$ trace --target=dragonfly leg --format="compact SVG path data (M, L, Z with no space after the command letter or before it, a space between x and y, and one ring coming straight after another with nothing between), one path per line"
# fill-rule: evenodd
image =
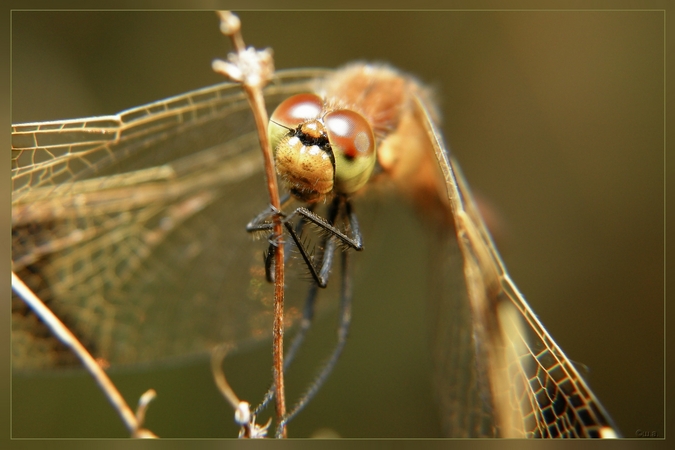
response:
M347 247L359 250L363 249L362 240L358 223L349 203L345 198L336 197L329 206L327 220L307 208L300 208L284 218L283 222L286 229L304 260L315 282L310 287L305 303L302 320L284 361L284 372L289 368L304 340L313 320L318 289L326 287L332 265L336 247L341 242ZM299 399L294 408L280 423L282 427L300 412L318 392L334 368L345 346L351 319L351 300L352 296L351 281L348 272L348 252L343 252L342 265L342 286L338 340L328 360L310 385L306 393ZM322 253L319 264L315 266L314 259L299 236L308 222L318 226L324 231L322 241ZM273 257L278 242L271 240L269 249L266 255L265 264L268 281L273 269ZM254 411L256 415L266 408L275 395L275 389L272 385L266 393L261 403ZM343 217L348 219L353 237L347 236L335 227L336 220ZM256 231L250 229L260 226L267 217L275 212L271 209L260 215L247 226L247 230ZM295 228L289 221L297 212L301 217Z
M314 263L314 258L307 249L304 243L301 241L299 236L290 224L286 221L285 225L298 250L306 264L315 283L315 284L324 289L327 286L328 278L332 264L336 243L327 236L324 241L325 243L323 250L323 256L321 262L321 267L317 268Z
M335 226L335 220L328 221L306 208L302 207L297 208L293 214L299 214L310 222L317 226L328 235L336 237L342 244L357 251L363 250L363 246L362 237L356 216L352 210L351 203L345 197L336 197L333 202L331 208L335 207L337 209L336 214L341 213L349 220L352 236L348 236L337 228Z
M246 227L246 231L250 233L270 232L268 236L269 246L267 250L263 254L267 282L274 283L274 257L279 239L270 231L274 228L271 219L274 215L279 215L283 221L291 219L285 215L282 211L278 210L270 204L268 207L249 222ZM291 199L290 195L286 194L281 200L282 208L289 203ZM285 261L289 257L290 252L285 252ZM299 224L299 230L303 226Z
M284 362L284 370L287 370L302 344L313 320L318 288L326 286L335 253L336 241L331 235L326 234L323 239L323 255L320 269L316 268L309 253L299 237L306 223L305 215L302 215L300 220L294 229L289 222L285 222L285 226L308 266L316 282L310 286L305 302L302 321L287 353ZM309 390L298 402L293 417L309 402L319 389L332 370L345 344L351 316L351 281L348 277L347 260L347 251L343 255L343 279L342 284L340 324L338 334L338 342L328 362L320 373L312 383ZM339 216L346 212L351 214L351 209L343 210L345 203L336 200L329 207L327 223L334 224ZM275 394L274 386L270 386L262 401L255 411L258 415L271 401ZM358 224L354 221L350 220L358 231ZM290 415L286 420L290 420Z
M329 358L320 371L311 383L305 394L301 397L293 408L282 420L277 427L277 434L308 404L321 388L333 370L343 350L347 340L351 321L352 282L349 271L349 253L345 251L342 255L342 288L340 304L340 315L337 342Z
M286 228L307 266L314 281L322 288L326 287L333 259L336 242L344 247L359 251L363 250L363 242L358 221L347 198L343 196L336 196L329 207L327 220L315 213L312 208L299 207L288 216L270 206L248 223L246 228L247 232L252 233L271 230L273 225L269 218L275 214L280 215ZM325 236L321 260L320 264L315 265L313 256L302 241L300 235L306 223L310 223L318 227ZM264 255L266 278L269 283L274 281L273 260L279 240L270 233L269 237L270 245ZM335 226L338 217L344 217L348 220L352 236L348 236ZM296 214L300 215L300 221L295 230L289 220ZM289 196L282 199L283 205L289 201Z
M293 339L289 348L284 357L284 371L288 370L304 340L313 322L317 295L318 293L318 285L312 284L309 289L304 308L302 317L299 328ZM275 390L274 384L268 390L259 406L254 410L254 415L260 414L268 405L270 401L274 398Z
M363 249L362 238L356 216L352 211L350 202L344 197L335 197L328 210L328 220L303 207L296 209L289 217L297 213L302 219L319 227L324 233L323 253L320 265L315 265L313 256L307 251L306 247L288 223L284 224L296 245L308 268L312 277L321 288L326 288L336 245L340 243L347 247L359 251ZM351 238L335 227L337 219L345 216L349 221L352 234Z
M262 231L267 231L272 230L273 226L271 220L274 215L279 215L283 219L285 218L285 214L271 205L269 206L249 222L246 226L246 231L250 233L256 233ZM290 200L290 195L286 194L281 200L282 209Z

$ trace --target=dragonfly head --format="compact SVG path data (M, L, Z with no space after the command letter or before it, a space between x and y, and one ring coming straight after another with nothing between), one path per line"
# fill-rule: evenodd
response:
M375 166L375 140L372 128L366 119L357 112L346 109L325 110L323 99L313 94L299 94L288 99L280 104L271 116L268 132L275 158L278 173L286 183L292 195L302 201L309 203L320 201L332 193L347 195L355 193L366 184Z

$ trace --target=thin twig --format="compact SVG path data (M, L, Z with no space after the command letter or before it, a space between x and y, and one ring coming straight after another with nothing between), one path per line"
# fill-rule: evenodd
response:
M137 429L132 435L132 437L139 438L157 438L154 434L148 430L144 428L145 416L148 409L150 403L156 398L157 394L154 389L150 389L143 394L142 394L139 400L136 412L137 425Z
M16 274L12 271L12 289L36 314L50 329L54 335L80 359L86 370L90 373L122 420L131 436L138 437L157 437L149 431L141 428L141 423L129 407L113 383L98 363L74 335L59 319L32 291ZM144 416L145 408L142 410Z
M271 418L265 425L259 425L255 423L256 419L256 415L250 411L250 405L248 402L239 400L234 391L227 381L221 366L226 355L233 347L231 344L223 344L213 349L211 357L211 365L212 373L218 389L235 411L234 417L235 421L240 427L239 437L253 439L266 437L269 426L271 422Z
M250 48L246 49L240 32L241 24L237 16L228 11L218 11L221 22L220 26L221 32L230 38L236 53L228 54L228 61L217 60L213 61L213 69L240 83L247 96L255 121L264 160L265 172L270 202L273 207L280 211L280 201L275 169L267 134L268 117L261 88L272 78L274 70L271 50L267 49L260 51ZM282 237L283 230L280 215L273 215L274 232L278 246L275 255L275 291L273 337L273 370L276 389L276 407L277 421L281 422L286 413L284 380L283 371L284 299L284 247ZM282 434L285 438L286 432L284 427Z

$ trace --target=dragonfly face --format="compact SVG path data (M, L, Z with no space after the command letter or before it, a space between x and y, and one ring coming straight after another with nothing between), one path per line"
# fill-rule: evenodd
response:
M467 135L466 139L463 137L462 132L456 133L457 129L450 129L446 128L445 130L448 136L451 136L452 141L460 152L462 147L466 148L466 143L470 139ZM596 386L598 384L595 380L595 376L597 372L597 368L594 363L594 359L590 357L584 357L582 358L574 358L580 360L592 366L593 370L593 386ZM262 203L256 206L251 206L252 214L256 213L260 208L264 207L264 198L262 198ZM141 104L146 101L150 100L154 98L160 98L163 96L155 96L150 98L144 99L124 106L130 106L134 104ZM481 133L474 130L472 134L475 139L478 136L479 139L484 139L486 135L481 135ZM190 205L188 201L187 203L181 203L183 214L185 211L189 211ZM336 63L325 63L321 62L316 65L324 65L333 67L339 65ZM375 236L373 237L368 237L367 240L368 243L376 242L379 238ZM491 146L486 143L482 141L479 145L479 150L483 150L481 149ZM123 108L121 107L113 107L101 112L109 112L118 110ZM248 26L248 24L252 24L253 20L249 20L244 16L244 27ZM246 215L249 213L242 212L242 215L245 215L242 223L246 224L245 223L250 217L250 215ZM371 280L362 282L362 286L369 285L372 283L372 278ZM256 256L251 256L252 260L255 260L255 262L259 262L259 255L254 255ZM474 177L472 173L469 177L473 184L477 184ZM20 121L30 121L34 119L30 117L26 117ZM369 293L365 295L369 298L377 298L373 294ZM491 162L483 160L483 165L489 165ZM438 79L433 76L427 76L424 78L431 79ZM84 113L75 115L76 117L86 115L90 113ZM471 167L471 163L469 161L468 166L468 171L472 171ZM534 308L539 312L543 309L538 306ZM557 337L561 333L557 330L554 334ZM278 57L279 48L275 44L275 49L277 52ZM190 254L189 248L185 247L186 248L185 253ZM544 323L548 324L552 321L549 320L544 320ZM55 116L57 117L51 117L54 119L61 118L64 116ZM202 82L201 85L209 84L209 82ZM528 295L535 300L535 295ZM406 64L401 64L399 61L398 65L406 66ZM464 111L470 111L470 107L469 109L464 109ZM462 156L461 160L464 162L465 160ZM364 252L364 258L368 258ZM360 291L357 285L357 293ZM607 349L603 347L603 351L607 351ZM505 138L504 142L509 142ZM366 292L368 291L362 290L360 292ZM179 91L174 91L174 93L181 92ZM456 117L451 120L455 120L456 124ZM338 376L332 378L339 378L339 374ZM274 41L269 43L274 44ZM388 56L387 58L389 61L390 59ZM372 246L371 244L368 251ZM407 67L413 67L408 65ZM238 204L233 206L239 206ZM370 236L373 236L372 232ZM194 249L193 252L197 252ZM358 336L357 333L353 333ZM607 396L603 396L604 399ZM247 32L245 28L245 33ZM294 65L299 65L298 63ZM416 72L418 71L412 69ZM554 326L556 324L551 324ZM353 345L358 345L357 343ZM520 280L520 277L517 278ZM531 129L531 127L527 129ZM531 183L528 184L531 185ZM377 249L377 243L376 246ZM573 327L573 325L570 326ZM208 58L207 61L208 63ZM16 104L16 99L15 102ZM380 233L375 233L378 234ZM264 386L264 381L263 384Z
M328 194L334 191L338 195L348 195L358 192L370 178L376 161L375 146L375 138L370 124L364 116L350 109L336 109L324 112L324 100L313 94L299 94L284 101L274 112L270 120L270 138L271 146L274 150L276 166L280 176L287 181L289 189L296 198L308 202L320 201Z

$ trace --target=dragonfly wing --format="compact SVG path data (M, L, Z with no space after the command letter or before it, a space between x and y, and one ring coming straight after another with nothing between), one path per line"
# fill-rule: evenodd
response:
M237 84L221 84L136 108L112 116L55 122L14 125L12 137L12 232L13 270L59 315L95 354L113 364L147 362L209 351L212 345L230 340L239 344L269 335L271 291L263 288L261 246L251 244L244 225L267 205L261 170L261 158L249 107ZM73 363L17 297L13 299L13 365L15 369ZM270 108L290 94L309 90L316 70L283 74L265 91Z
M465 280L463 274L463 264L457 242L453 233L444 233L434 237L430 246L431 256L430 261L431 281L428 303L428 309L431 320L431 344L434 367L434 386L441 413L441 423L444 435L450 437L495 437L490 397L486 395L486 376L480 372L484 367L477 358L475 334L471 332L473 321Z
M453 296L448 292L441 292L442 298L431 300L445 303L443 314L451 315L451 326L469 326L470 336L462 338L459 331L447 334L448 341L437 344L437 354L443 348L456 355L440 365L442 376L454 377L439 381L451 384L462 381L469 403L462 405L461 391L454 393L450 400L444 400L450 389L441 394L441 402L445 404L444 419L451 421L447 427L450 432L461 431L456 426L458 420L470 420L473 425L468 432L473 435L495 435L507 437L613 437L618 434L609 416L568 359L546 331L508 275L458 166L445 147L440 133L429 116L422 100L418 98L416 105L434 149L445 183L455 228L456 245L461 255L461 271L465 289L461 296ZM454 344L461 344L458 349L449 350Z

